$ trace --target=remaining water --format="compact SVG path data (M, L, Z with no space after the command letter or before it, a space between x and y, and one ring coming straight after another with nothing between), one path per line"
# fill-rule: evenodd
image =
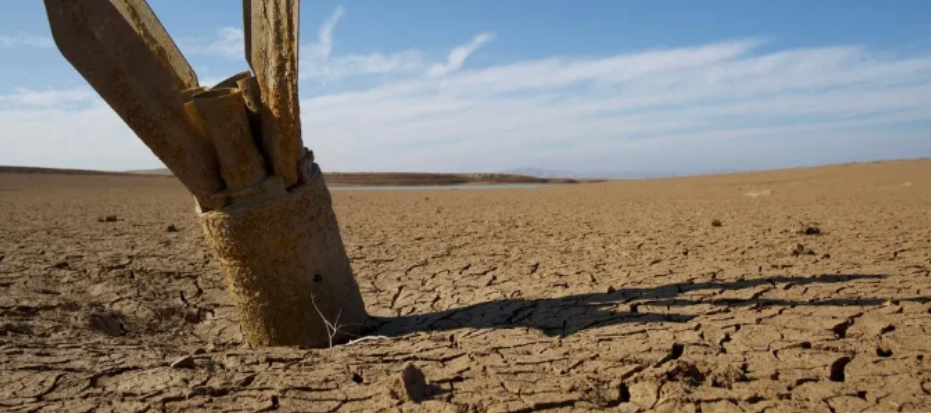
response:
M335 191L397 191L420 190L474 190L497 189L532 189L536 188L557 186L562 184L547 184L526 183L522 184L468 184L446 185L408 186L401 185L397 186L331 186L328 190Z

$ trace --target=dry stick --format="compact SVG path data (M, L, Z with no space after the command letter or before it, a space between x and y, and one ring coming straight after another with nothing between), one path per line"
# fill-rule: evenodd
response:
M247 31L249 42L246 47L247 57L260 87L262 104L261 119L263 151L270 161L270 167L274 174L282 178L287 188L297 183L299 178L297 162L301 155L303 147L301 136L300 113L298 91L298 56L299 0L251 0L248 9L249 13Z
M220 169L223 179L232 191L240 190L260 183L266 177L264 161L255 146L250 132L244 103L239 89L228 88L224 89L215 89L195 95L193 101L198 113L203 121L203 125L215 148L220 162Z
M130 24L162 64L169 68L176 77L180 88L189 88L198 86L198 80L195 73L148 4L145 0L112 0L113 4L126 21Z
M214 86L213 89L226 88L236 88L238 81L248 78L252 76L251 72L247 70L238 73L230 77L225 79Z
M325 317L317 305L315 300L315 296L311 294L311 301L314 308L324 323L328 336L329 348L333 348L333 340L336 335L340 333L351 336L360 337L360 336L340 330L341 327L345 327L358 326L363 324L351 324L339 325L339 319L343 310L341 308L338 312L335 321L331 322ZM346 345L352 344L355 342L361 341L368 337L362 337L356 340L348 342ZM380 338L384 336L376 336Z
M344 346L350 346L356 344L360 342L372 340L387 340L391 338L387 336L365 336L354 340L351 340L343 345Z
M311 294L311 301L313 306L323 322L324 322L325 328L327 332L329 344L328 347L331 348L333 347L333 339L338 330L333 323L329 322L317 305L315 300L315 296ZM339 316L341 315L341 309L337 316L336 321L338 323Z
M118 11L110 1L45 0L46 9L55 42L62 54L133 131L191 192L201 205L210 205L210 196L223 189L224 185L220 177L216 154L209 142L197 139L198 130L186 117L180 97L182 89L178 82L178 74L166 66Z

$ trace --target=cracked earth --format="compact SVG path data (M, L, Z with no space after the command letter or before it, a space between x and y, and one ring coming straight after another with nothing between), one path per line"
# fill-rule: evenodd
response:
M0 412L300 411L305 412L394 411L398 412L657 411L684 412L931 412L931 161L921 160L706 177L587 184L537 189L382 192L334 192L334 206L351 261L370 313L380 319L376 337L326 350L244 347L234 311L194 217L192 198L169 178L0 174ZM421 402L410 401L392 388L407 365L418 367L426 379Z

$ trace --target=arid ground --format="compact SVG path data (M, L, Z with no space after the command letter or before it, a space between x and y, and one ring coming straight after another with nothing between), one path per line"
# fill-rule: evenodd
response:
M931 412L931 159L689 178L596 183L532 189L334 192L334 205L350 257L370 312L383 323L373 338L326 350L244 347L232 307L195 220L192 197L171 178L0 173L0 410L16 412L349 411L493 412L560 411L781 412ZM427 384L419 404L395 389L399 374L409 362L423 371Z

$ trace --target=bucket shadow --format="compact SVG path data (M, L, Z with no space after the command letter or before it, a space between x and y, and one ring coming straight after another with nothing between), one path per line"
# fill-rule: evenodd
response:
M781 276L756 279L720 282L697 282L675 283L655 287L620 289L614 292L578 294L557 298L527 299L518 298L495 300L438 312L375 319L379 324L374 334L389 336L396 336L419 332L443 331L463 328L484 329L511 328L533 328L549 336L567 336L586 329L626 323L687 322L698 315L676 313L674 309L701 304L728 307L745 307L757 309L776 306L788 307L803 306L859 306L880 305L890 299L881 297L817 299L800 301L760 298L758 293L746 299L708 297L698 300L678 296L696 290L734 291L769 285L775 288L787 288L791 285L830 284L883 279L885 275L865 274L830 274L810 277L795 277ZM931 296L899 299L905 301L931 302ZM665 312L646 312L639 308L647 306L652 309L666 308Z

